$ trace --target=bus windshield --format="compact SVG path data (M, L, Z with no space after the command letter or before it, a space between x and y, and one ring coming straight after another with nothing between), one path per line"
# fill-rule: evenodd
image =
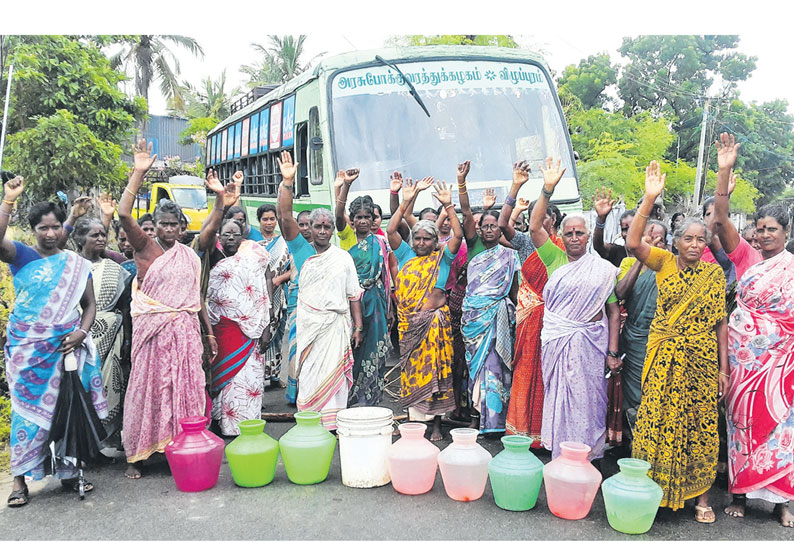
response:
M544 72L534 64L497 61L448 61L398 62L398 66L414 85L430 113L429 118L410 94L408 87L393 69L380 65L338 73L332 82L332 126L336 168L360 167L362 175L353 188L358 192L369 192L387 189L390 173L400 171L404 178L432 177L454 183L457 164L465 160L472 162L468 181L476 187L502 186L496 192L503 197L512 177L512 163L527 159L532 169L531 179L539 192L542 175L539 169L547 156L559 157L567 171L554 199L573 201L579 198L565 124L555 101L555 92Z
M206 209L208 208L206 191L202 188L193 188L173 187L171 189L175 202L181 207L191 209Z

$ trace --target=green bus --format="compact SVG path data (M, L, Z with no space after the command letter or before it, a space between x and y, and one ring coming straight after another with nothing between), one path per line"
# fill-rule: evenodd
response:
M477 206L486 187L495 189L498 203L503 202L512 181L512 163L527 159L533 170L520 196L535 199L542 188L541 164L547 156L560 157L566 172L551 200L565 212L581 211L582 207L573 151L560 102L547 66L540 56L527 50L471 46L425 46L350 52L321 59L316 67L258 97L251 95L207 135L206 167L215 169L222 180L229 181L238 168L246 173L241 197L251 222L255 224L255 209L264 202L275 203L280 176L276 159L281 150L289 150L300 164L293 205L296 211L318 207L332 208L335 173L338 169L361 168L360 178L352 185L348 200L367 193L389 216L389 177L397 170L406 178L432 177L454 183L457 163L471 160L468 188L471 203ZM420 194L415 209L438 206L428 190Z

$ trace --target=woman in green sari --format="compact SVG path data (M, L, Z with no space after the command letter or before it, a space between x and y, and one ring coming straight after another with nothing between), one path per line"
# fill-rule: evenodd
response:
M362 299L363 323L363 339L359 347L354 350L353 381L348 400L349 406L357 405L368 406L378 405L381 399L384 385L385 371L390 342L387 320L390 283L387 246L384 238L371 232L374 214L374 205L370 196L357 197L350 205L349 214L356 237L356 243L348 251L355 264L360 284L364 291ZM344 213L344 207L350 186L358 176L358 170L352 169L343 173L344 183L340 189L336 207L336 224L339 232L348 224Z

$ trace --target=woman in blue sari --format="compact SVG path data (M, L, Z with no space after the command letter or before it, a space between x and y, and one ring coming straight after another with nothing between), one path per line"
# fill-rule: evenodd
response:
M468 283L462 309L461 327L466 350L466 360L469 371L469 390L472 403L479 416L473 416L471 427L476 428L482 433L504 432L512 381L512 367L515 336L515 307L520 266L517 252L500 245L501 230L498 225L499 213L495 211L485 211L479 220L480 236L485 249L471 259L468 265Z
M76 356L81 382L93 399L94 406L100 419L107 417L107 406L103 389L99 360L89 332L97 313L91 277L91 263L74 252L58 249L63 233L64 212L52 202L34 204L27 218L36 238L36 248L7 240L5 236L14 203L23 191L23 180L19 176L6 183L0 210L0 260L8 264L14 278L15 306L9 318L5 349L6 371L11 397L11 472L14 477L12 492L8 499L9 507L24 506L28 501L28 490L25 480L26 475L38 480L49 474L61 479L64 486L75 489L76 465L67 458L52 458L46 444L54 415L63 369L62 356L72 351ZM86 484L85 491L93 489L92 484Z
M355 199L349 206L349 213L357 241L348 251L355 263L360 285L364 290L362 301L363 321L363 339L359 347L354 350L353 382L348 399L348 405L372 406L378 405L381 399L384 385L386 362L389 352L390 339L387 318L390 295L390 276L388 266L388 255L385 239L371 232L374 214L374 205L370 196L363 196ZM337 198L336 211L336 227L340 231L348 224L344 214L344 206L351 184L358 176L358 169L351 169L339 174L345 179Z

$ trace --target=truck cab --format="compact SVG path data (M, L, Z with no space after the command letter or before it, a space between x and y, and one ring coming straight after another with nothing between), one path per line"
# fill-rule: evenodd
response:
M138 196L133 207L132 215L136 219L146 213L153 213L158 203L163 200L170 200L179 205L188 220L187 232L199 232L202 224L209 214L208 201L203 179L188 175L177 175L169 178L167 183L154 182L151 186L151 192L147 194Z

